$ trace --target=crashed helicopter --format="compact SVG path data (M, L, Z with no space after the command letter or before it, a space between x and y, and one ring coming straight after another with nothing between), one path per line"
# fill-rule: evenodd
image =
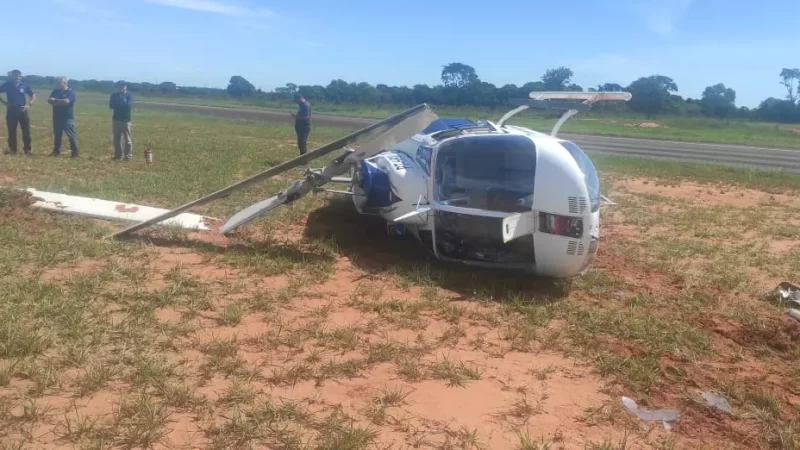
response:
M273 196L237 212L220 229L226 234L282 205L288 205L311 192L325 191L350 196L357 213L380 216L385 220L389 234L410 234L438 259L470 266L518 270L546 277L565 278L584 273L594 260L600 241L600 206L604 201L596 168L585 152L574 142L556 137L560 127L572 116L603 100L631 100L629 92L531 92L529 97L497 121L473 121L461 118L440 118L425 104L416 106L207 196L124 229L112 235L117 237L160 223L194 207L229 195L234 191L307 163L316 158L340 149L346 150L322 169L306 169L304 177ZM549 134L506 123L516 114L531 107L566 110ZM329 183L343 184L347 188L339 190L322 188ZM353 144L366 138L366 142L355 149Z

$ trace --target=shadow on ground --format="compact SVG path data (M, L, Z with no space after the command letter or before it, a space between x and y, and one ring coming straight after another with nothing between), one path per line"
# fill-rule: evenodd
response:
M310 264L323 263L333 265L336 259L334 255L330 255L304 248L300 245L263 240L259 241L246 239L243 243L225 244L205 241L188 236L182 231L178 231L173 234L167 233L160 230L149 230L142 234L133 234L119 237L119 239L131 242L141 242L165 248L188 248L214 255L233 255L280 259L285 262L295 264Z
M471 268L438 260L411 236L389 237L386 232L386 222L379 217L358 215L349 199L336 199L309 214L304 234L307 239L334 239L340 254L349 258L356 267L371 273L391 273L410 283L432 284L459 294L463 298L481 298L499 301L514 299L541 302L557 300L568 295L572 283L568 280L555 280L518 272Z
M454 292L462 299L478 299L494 301L518 301L545 303L562 299L568 295L572 286L571 280L555 280L521 272L473 268L438 260L411 236L389 237L386 232L386 222L379 217L358 215L349 199L332 199L325 205L309 213L303 233L304 240L334 241L340 255L348 258L354 266L368 273L394 275L402 282L419 285L431 285ZM180 231L174 233L152 229L143 235L124 236L126 240L143 241L162 247L192 248L213 254L233 254L263 258L280 258L285 261L300 264L317 263L334 264L335 256L299 245L252 239L245 236L237 236L238 243L216 243L193 238Z

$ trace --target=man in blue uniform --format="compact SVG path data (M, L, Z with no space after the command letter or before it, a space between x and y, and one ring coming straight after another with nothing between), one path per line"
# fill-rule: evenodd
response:
M6 106L6 122L8 130L8 147L6 154L17 154L17 125L22 129L23 151L30 155L32 151L30 120L28 110L36 102L36 95L29 86L21 81L22 76L20 70L12 70L9 74L7 81L0 86L0 93L6 93L6 100L0 98L0 102ZM30 97L30 104L27 103L27 97Z
M127 86L125 82L118 83L119 91L112 94L109 101L109 107L113 110L112 123L112 131L114 143L114 159L118 160L123 158L127 161L132 159L131 115L133 100L131 93L127 91ZM122 144L124 139L124 156Z
M59 86L58 89L53 90L48 101L53 107L53 117L54 147L51 156L60 156L61 152L61 145L63 132L67 134L69 140L71 151L71 157L75 158L79 156L79 149L74 124L74 113L75 93L68 85L66 77L58 77L56 80Z
M307 153L307 139L310 133L311 125L311 104L301 95L295 94L295 100L298 104L298 108L297 113L291 113L295 120L295 128L297 136L297 143L301 155Z

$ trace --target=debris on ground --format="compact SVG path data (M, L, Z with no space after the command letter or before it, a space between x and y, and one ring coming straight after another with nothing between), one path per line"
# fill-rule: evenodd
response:
M142 222L170 211L165 209L139 205L135 205L87 197L82 197L57 193L40 191L29 187L27 191L35 201L31 206L47 210L106 220L129 222ZM210 231L209 223L218 221L218 219L188 213L184 213L158 223L164 226L175 226L183 229Z
M702 395L706 401L709 406L730 414L731 412L731 406L727 398L715 392L711 391L704 391Z
M782 282L772 291L766 293L761 296L762 301L776 302L780 305L787 303L795 308L788 309L788 315L796 320L800 321L800 309L800 287L790 282Z
M761 298L765 301L777 302L782 305L785 301L800 308L800 287L790 282L782 282L773 290L762 295Z
M641 419L647 421L661 421L663 424L665 429L670 430L671 428L671 422L677 421L681 414L676 410L650 410L640 409L637 404L633 399L623 396L622 398L622 402L626 409L627 409Z

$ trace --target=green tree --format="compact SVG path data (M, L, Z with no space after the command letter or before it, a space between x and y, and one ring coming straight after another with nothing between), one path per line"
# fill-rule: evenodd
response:
M616 83L604 83L606 84L598 85L597 90L600 91L617 92L624 91L624 88L620 85Z
M546 91L559 91L566 90L570 83L571 79L574 75L572 70L562 66L557 68L547 70L541 79Z
M651 118L665 110L669 105L671 101L671 92L675 92L679 89L676 84L670 77L659 75L652 75L648 77L641 77L630 84L626 90L632 94L632 99L628 102L632 111L646 113L648 118Z
M704 115L722 118L730 116L736 109L735 103L736 95L735 91L730 88L726 88L724 84L720 83L706 87L701 98L700 105Z
M793 69L783 68L780 74L781 84L788 90L787 100L793 103L796 103L800 97L800 69ZM798 86L794 86L796 82Z
M236 75L231 77L228 85L226 90L229 96L238 98L251 97L255 94L256 90L254 85L253 85L247 80L244 77Z
M160 83L158 86L159 92L160 92L164 94L175 93L175 92L178 88L176 84L172 82L167 81Z
M461 63L455 62L444 65L441 74L441 79L446 87L464 88L479 83L480 81L475 69L471 66Z

